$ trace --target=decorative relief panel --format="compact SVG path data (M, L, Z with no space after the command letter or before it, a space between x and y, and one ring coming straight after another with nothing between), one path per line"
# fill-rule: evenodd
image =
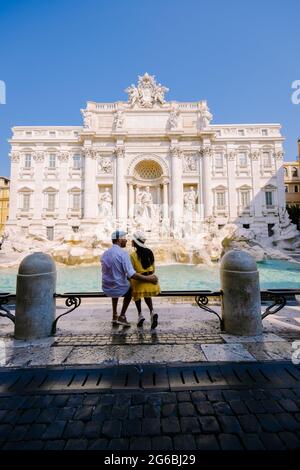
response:
M197 158L196 154L184 154L183 161L183 170L186 174L187 173L197 172Z
M113 164L111 158L106 156L101 156L99 157L98 158L98 172L101 174L112 174L113 168Z

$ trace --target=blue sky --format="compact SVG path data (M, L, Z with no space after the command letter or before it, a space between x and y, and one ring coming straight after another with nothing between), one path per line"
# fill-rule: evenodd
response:
M285 137L286 160L294 160L297 154L297 140L300 136L300 105L291 103L292 82L300 79L300 2L296 0L256 0L242 2L237 0L67 0L0 0L0 79L6 82L6 105L0 104L0 174L9 176L8 141L13 125L82 125L80 110L88 100L108 102L127 99L124 89L147 71L170 89L166 99L184 101L207 100L214 117L213 123L233 123L278 122L282 124L282 132Z

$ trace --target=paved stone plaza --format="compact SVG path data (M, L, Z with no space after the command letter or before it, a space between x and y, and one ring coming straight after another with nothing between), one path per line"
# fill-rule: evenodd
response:
M258 372L251 369L262 364L291 366L292 342L300 339L300 305L286 307L280 312L265 319L263 335L255 337L237 337L220 333L218 318L199 309L195 304L184 302L173 303L166 299L156 299L159 326L151 333L148 316L143 329L138 330L135 325L136 317L134 306L130 306L127 317L132 323L131 328L111 327L110 302L100 298L98 303L83 300L82 306L59 321L56 337L31 342L15 341L12 337L14 325L4 318L0 319L1 338L0 361L0 448L4 450L33 449L158 450L280 450L300 449L300 372L277 372L271 379L266 375L266 383L255 382ZM143 367L171 367L207 364L207 368L217 365L222 373L228 367L246 367L253 380L250 386L244 382L223 386L219 384L202 386L201 381L193 387L183 381L178 390L167 387L160 390L109 389L96 391L82 386L80 381L67 391L46 387L42 391L31 387L29 391L22 388L23 379L14 379L19 389L3 388L5 374L15 374L23 367L22 374L37 372L43 384L51 372L63 371L76 381L73 369L85 376L84 385L94 367L117 373L132 363L137 372ZM64 312L65 306L60 300L56 314ZM284 380L289 376L293 382Z
M13 324L6 319L0 317L0 363L2 367L24 367L54 365L106 365L150 363L184 363L210 361L228 361L232 362L249 361L291 360L293 341L300 340L300 305L288 306L277 314L268 317L263 321L264 331L261 336L234 336L221 333L217 317L198 308L196 304L183 302L175 303L168 299L156 301L159 324L156 330L151 331L149 318L144 306L146 320L142 329L136 327L137 316L134 304L129 307L127 317L132 323L131 328L111 327L111 307L108 300L100 299L97 304L94 300L83 300L82 306L59 320L57 334L51 338L29 342L13 340ZM59 301L57 315L66 310L63 301ZM213 306L219 313L221 307Z

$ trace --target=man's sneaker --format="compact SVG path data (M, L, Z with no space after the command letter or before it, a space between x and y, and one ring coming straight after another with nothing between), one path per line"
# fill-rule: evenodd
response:
M138 316L138 318L137 327L142 327L145 320L145 319L142 314Z
M117 326L118 324L118 317L116 316L117 317L113 317L112 322L112 326Z
M125 316L121 317L123 316L119 316L118 319L117 324L127 327L130 327L131 325L127 320Z
M155 329L157 327L158 321L158 314L152 312L151 315L151 329Z

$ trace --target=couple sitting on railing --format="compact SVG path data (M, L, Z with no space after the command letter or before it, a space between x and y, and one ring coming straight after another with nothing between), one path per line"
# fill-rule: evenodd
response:
M135 250L130 257L124 249L127 243L126 232L122 230L116 230L111 237L113 245L101 256L102 272L102 285L103 291L107 296L112 298L112 324L115 325L131 326L126 317L126 312L132 298L135 302L138 313L137 327L142 327L145 320L142 314L141 305L141 299L144 298L150 312L151 324L151 329L156 328L158 321L158 315L153 311L152 296L160 294L160 288L157 276L154 274L155 268L154 256L152 251L144 246L146 240L145 235L141 232L136 232L132 238L132 245ZM119 317L117 311L118 300L120 296L124 298L121 312Z

